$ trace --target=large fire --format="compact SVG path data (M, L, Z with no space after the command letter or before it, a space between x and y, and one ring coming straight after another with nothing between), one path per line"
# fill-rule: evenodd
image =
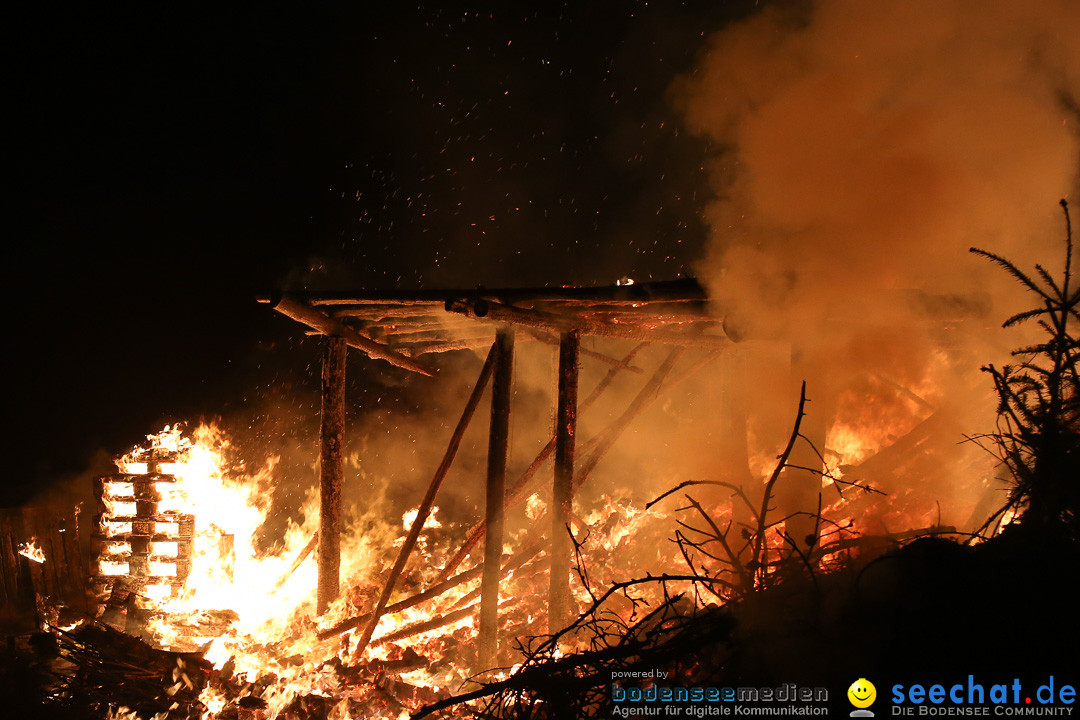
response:
M149 611L145 631L157 645L171 650L198 651L232 682L231 694L253 694L258 683L258 695L267 705L268 717L276 717L293 699L310 694L333 696L341 703L363 700L365 693L346 693L332 667L334 658L348 658L348 644L335 637L321 641L316 636L354 610L343 597L318 619L315 613L316 564L310 557L312 539L318 528L317 496L311 495L303 506L301 522L290 522L283 538L270 553L256 550L256 537L267 516L275 462L271 458L253 474L230 468L224 457L230 443L218 427L202 425L187 437L179 427L167 428L117 462L122 473L136 475L149 472L145 456L160 450L172 454L176 461L161 463L158 471L174 476L157 508L195 517L191 570L175 593L169 584L147 584L137 600L137 607ZM352 536L344 539L342 576L368 585L373 564L367 538ZM175 575L177 542L152 542L151 577ZM376 640L429 615L432 609L385 615L375 631ZM211 683L200 696L210 718L225 709L229 689ZM104 496L110 515L134 516L134 504ZM126 563L101 561L102 574L125 575L130 571ZM101 530L112 537L132 529L103 518ZM393 650L375 642L368 657L387 659ZM466 618L440 629L446 635L472 622ZM465 590L445 596L444 603L453 603ZM130 488L105 488L121 497ZM438 687L437 677L431 675L425 685ZM122 551L124 543L118 540L110 552ZM170 527L155 527L156 532L169 532ZM428 528L438 528L438 522L429 521Z
M252 471L228 462L229 440L218 427L202 425L189 434L170 426L118 461L121 481L105 478L98 532L109 538L98 561L100 575L121 578L133 573L131 562L116 561L131 552L131 523L115 520L136 515L135 488L148 473L155 478L158 517L194 518L189 565L179 572L185 539L176 539L177 523L157 522L149 549L149 580L136 593L142 635L162 649L201 653L216 671L199 696L207 718L216 718L244 697L257 698L267 719L282 716L304 698L321 697L333 707L332 718L404 717L421 705L460 690L475 671L479 572L414 602L421 591L439 583L442 562L461 546L463 527L429 516L403 586L375 629L369 646L356 658L353 619L370 612L392 557L417 514L407 511L399 524L357 523L342 537L342 595L321 617L316 613L318 496L310 493L299 517L267 551L258 536L269 516L276 469L274 457ZM580 545L579 576L572 585L577 608L584 609L604 588L642 572L684 574L695 553L670 542L677 519L682 517L684 532L707 514L727 522L740 498L732 497L695 510L673 497L646 512L642 502L622 493L603 493L571 519ZM524 512L530 523L509 537L500 608L504 638L539 636L546 630L546 585L548 565L543 538L549 498L539 491L526 498ZM867 433L851 422L830 432L821 468L823 493L873 451L888 443L890 430L874 427ZM865 493L838 493L825 501L825 515L843 519L818 528L819 546L834 546L819 559L826 565L850 549L857 528L869 532ZM780 558L789 542L782 519L769 526L766 556ZM925 419L913 411L899 415L892 433L903 434ZM902 529L905 507L897 505L876 511ZM519 657L506 641L499 661L509 667ZM631 619L638 606L615 601L613 608ZM701 555L701 572L720 573L718 564ZM923 518L911 516L906 528L918 527ZM181 673L171 691L191 680ZM691 583L675 583L667 589L691 589ZM169 461L154 463L164 453Z
M314 695L333 698L337 717L398 717L458 686L473 672L477 579L462 583L428 602L386 613L379 621L361 667L372 674L362 682L343 668L354 661L349 634L332 632L342 620L368 611L387 559L376 552L396 546L417 515L415 510L405 513L400 528L385 528L386 547L372 548L373 537L343 537L342 576L348 591L320 618L315 611L316 564L310 552L318 518L316 495L307 498L300 523L292 523L272 552L258 552L255 540L270 508L267 491L275 474L273 458L252 474L230 472L224 456L230 443L219 428L203 425L187 436L177 427L167 428L117 462L122 473L136 475L148 473L144 455L161 449L175 455L176 462L162 463L160 471L176 477L158 507L196 518L190 573L175 592L169 584L147 584L136 601L146 613L145 635L163 649L200 652L227 681L210 683L199 697L211 719L239 696L256 695L266 703L266 717L274 718L298 698ZM543 578L546 568L538 538L523 530L510 540L502 613L509 635L539 635L544 629ZM647 527L653 535L663 531L662 523L611 499L609 511L594 510L580 522L599 531L593 581L601 586L632 570L630 561L616 562L620 553L630 558L627 545ZM447 557L451 536L443 532L437 510L428 518L418 554ZM154 542L151 576L175 575L176 542ZM123 499L131 488L117 487L105 499L110 515L134 515ZM412 586L430 586L440 569L416 561ZM100 560L101 573L119 577L129 573L129 564ZM100 530L114 537L132 531L103 516ZM395 682L382 684L380 667L397 667ZM579 586L576 593L581 604L589 602L588 590ZM539 496L530 497L531 512L539 512ZM124 541L114 541L108 552L123 551Z
M315 611L316 565L311 552L318 522L317 496L312 494L303 506L301 522L292 522L271 553L256 550L256 537L267 517L275 461L271 459L254 473L231 471L225 458L230 443L219 428L201 425L188 437L177 427L167 428L117 462L122 473L136 475L148 473L147 454L165 450L177 459L160 465L159 471L174 476L157 508L195 517L194 539L190 573L175 593L170 584L146 584L136 605L149 613L145 631L153 642L165 649L200 652L228 682L208 684L200 698L212 718L239 696L256 695L266 703L267 717L277 717L292 701L310 695L330 696L341 709L334 717L373 717L371 695L390 693L379 716L397 717L420 701L430 701L451 682L460 683L469 672L467 663L422 661L417 668L400 671L397 692L376 686L374 672L369 682L357 683L337 671L352 660L349 635L318 636L346 618L363 612L384 561L370 548L375 536L354 534L343 537L342 576L354 591L343 596L318 618ZM407 656L443 659L451 646L467 648L475 635L473 605L476 582L464 583L428 603L382 616L365 656L369 667L380 662L397 664ZM107 517L135 515L134 501L125 501L132 489L106 480L105 509L99 530L114 538L132 529ZM175 575L177 542L152 542L151 577ZM420 551L427 555L445 552L436 511L428 518ZM119 576L129 573L128 563L100 560L101 574ZM416 515L416 510L404 514L402 528L384 528L388 548L394 546L393 535L408 529ZM426 585L437 570L418 562L414 584ZM452 614L459 618L419 632L417 625ZM112 555L131 547L119 539L106 549ZM520 629L537 632L527 613ZM407 645L392 642L395 635L404 635ZM535 572L526 564L516 572ZM356 716L348 708L362 708Z

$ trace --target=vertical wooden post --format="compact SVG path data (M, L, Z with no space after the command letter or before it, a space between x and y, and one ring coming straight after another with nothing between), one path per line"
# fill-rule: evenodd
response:
M498 594L502 555L506 469L507 463L514 336L512 328L504 327L497 331L490 430L486 490L486 517L487 529L481 591L478 662L481 669L494 668L498 655Z
M563 628L569 620L571 602L570 577L571 544L567 529L572 506L578 379L579 331L571 331L561 334L559 356L555 459L552 511L551 550L551 563L548 599L548 631L552 634Z
M343 437L345 420L345 392L346 340L339 337L326 337L324 347L321 389L322 395L321 416L320 471L320 518L318 560L317 613L322 614L339 593L341 498L341 488L344 471Z

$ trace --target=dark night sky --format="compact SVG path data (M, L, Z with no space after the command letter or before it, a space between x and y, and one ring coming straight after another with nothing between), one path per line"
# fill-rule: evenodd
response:
M416 287L611 282L621 276L668 278L689 272L703 245L704 145L681 128L664 92L675 75L689 69L705 35L753 8L753 2L536 4L441 7L352 3L348 9L193 8L187 5L131 4L122 11L89 4L72 11L46 5L8 20L5 246L5 503L86 467L96 449L121 450L169 419L214 415L256 400L268 385L305 372L313 347L298 343L299 327L254 302L256 292L276 287Z

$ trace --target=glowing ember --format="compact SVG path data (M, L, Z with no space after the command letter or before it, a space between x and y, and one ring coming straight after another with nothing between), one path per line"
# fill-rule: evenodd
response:
M151 552L155 555L174 557L179 553L179 543L174 541L170 542L155 541L150 544Z
M437 518L438 506L433 506L423 525L423 529L436 529L442 527L441 523ZM402 523L404 529L409 530L419 514L419 509L415 508L403 514Z
M99 564L99 571L102 575L113 576L127 575L130 571L129 564L125 562L101 561Z

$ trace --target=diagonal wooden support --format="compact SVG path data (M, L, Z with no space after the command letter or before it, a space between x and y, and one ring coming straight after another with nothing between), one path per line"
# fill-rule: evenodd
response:
M379 600L353 654L353 659L358 659L364 652L381 617L384 612L395 584L401 573L415 545L421 530L428 517L436 495L456 455L467 427L473 416L488 382L493 372L497 355L498 341L490 351L475 386L450 440L440 465L436 472L420 505L416 516L380 596Z

